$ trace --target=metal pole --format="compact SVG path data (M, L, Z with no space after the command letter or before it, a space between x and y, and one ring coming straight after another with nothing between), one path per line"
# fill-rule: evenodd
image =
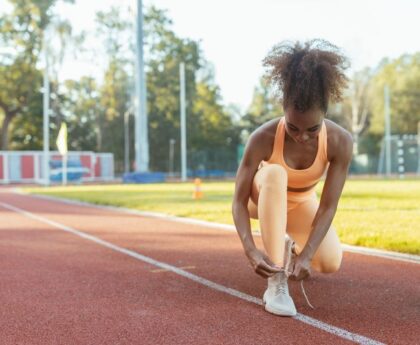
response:
M137 0L137 7L136 50L136 88L135 107L136 111L135 140L135 153L136 171L143 172L147 172L149 168L148 130L147 111L146 103L147 99L146 94L146 84L144 67L143 48L143 23L142 0Z
M180 64L180 99L181 133L181 177L182 181L187 181L187 157L186 152L187 154L186 139L186 123L185 100L185 65L182 61Z
M175 139L171 138L169 142L170 146L169 147L169 174L172 178L173 175L174 169L174 145L176 141Z
M124 169L125 173L126 173L130 172L129 161L129 149L130 151L129 144L129 116L130 114L128 110L124 113Z
M418 164L417 175L420 175L420 121L418 122L418 126L417 131L418 129L417 136L417 144L418 160Z
M62 183L64 186L67 185L67 154L64 154L62 157L63 162L62 163L63 167L62 172L63 172L63 176Z
M384 146L385 144L384 139L381 144L381 146L379 158L377 172L378 175L383 175L384 171L384 166L383 168L384 160Z
M386 164L385 166L386 176L390 177L391 173L391 135L390 112L390 100L389 89L388 85L385 85L384 88L385 113L385 155L386 159L385 160Z
M50 92L49 83L49 75L48 77L49 69L49 65L47 47L46 30L44 30L43 44L45 65L43 79L43 163L44 179L44 183L47 187L50 183L50 181L49 174L50 176L49 167L49 96Z

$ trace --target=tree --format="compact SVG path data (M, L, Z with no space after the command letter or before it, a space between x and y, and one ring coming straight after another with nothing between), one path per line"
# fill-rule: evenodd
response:
M35 105L36 102L41 103L42 99L39 91L41 78L39 73L34 66L26 62L24 58L16 58L11 65L0 65L0 107L3 112L3 117L1 133L1 150L7 150L9 142L9 127L12 121L16 117L28 114L29 110L40 109L39 104Z
M42 36L47 23L58 30L61 48L54 54L51 83L54 118L50 127L58 126L64 118L68 124L70 149L107 151L114 152L117 170L122 166L124 139L123 135L124 113L132 107L131 98L134 82L134 68L133 25L122 8L114 8L97 14L97 33L104 44L106 66L102 80L97 81L89 77L59 83L58 70L64 55L68 50L71 28L66 22L52 21L51 16L54 1L32 1L26 2L14 0L15 10L23 11L30 18L22 17L28 22L21 34L36 31L33 41L24 42L22 50L32 52L5 58L0 65L0 85L14 85L0 90L0 101L7 101L3 111L5 122L3 128L7 134L8 120L14 119L12 127L13 148L40 148L42 144L42 96L41 92L42 74L36 67L42 44ZM190 168L194 168L213 159L212 166L221 168L235 155L238 134L228 111L223 107L219 87L215 84L212 68L204 57L198 42L177 37L171 28L171 21L163 11L151 6L145 16L145 46L147 85L148 89L147 100L149 119L149 135L152 170L167 170L169 138L175 139L180 144L179 65L183 61L186 66L187 130L189 157L208 157L204 159L190 159ZM13 27L22 24L12 16L1 18L7 24L1 37L4 42L22 38L13 32L18 31ZM42 25L30 19L33 13L44 13ZM175 152L177 164L181 153L178 144ZM28 98L29 92L33 92L32 98ZM37 27L27 29L31 24Z
M102 111L99 101L99 91L97 83L92 77L82 77L79 81L67 80L64 85L66 97L62 105L62 111L67 123L68 127L69 148L73 150L78 150L95 151L97 143L97 134L96 130L97 120L97 114Z
M61 121L66 121L63 111L64 111L62 106L66 101L67 96L62 87L59 77L63 64L64 59L69 53L71 50L73 58L77 56L78 47L80 49L85 37L84 32L77 36L73 36L71 24L67 20L63 20L58 17L54 17L50 22L48 30L50 33L49 44L44 47L48 52L49 65L50 97L50 107L51 117L50 128L54 130L57 134L61 126Z
M132 108L131 97L133 87L134 67L133 36L134 28L132 22L123 16L127 14L123 12L124 8L111 7L109 11L105 12L97 12L96 17L97 28L96 30L97 36L101 37L103 41L106 59L106 67L102 84L99 87L99 102L100 108L96 113L96 136L97 140L96 151L102 151L113 152L116 163L117 170L122 170L124 154L124 113Z
M13 6L12 13L3 15L0 19L0 44L10 47L14 47L13 51L7 55L0 55L0 108L3 113L3 117L1 133L1 146L3 150L7 150L9 142L9 127L14 118L22 116L36 116L31 111L39 111L40 107L36 102L42 102L40 90L40 73L37 69L36 65L41 51L44 31L51 20L52 14L51 10L57 0L8 0ZM29 134L26 138L36 137Z
M218 160L214 157L229 152L235 154L238 135L235 130L231 119L222 106L219 88L215 85L212 71L202 52L198 43L192 40L178 38L170 27L172 23L163 11L151 6L145 15L147 83L147 90L149 122L149 138L151 151L150 162L151 169L164 171L168 170L169 152L168 148L170 139L174 139L180 144L179 64L184 61L186 68L187 131L187 145L189 153L189 167L195 169L201 165L209 168L209 164L220 169L227 163L228 158ZM175 169L179 169L180 145L176 145L175 154Z
M365 68L364 70L354 73L350 83L350 91L351 113L351 132L353 136L354 145L353 148L353 153L358 155L359 149L359 135L368 127L368 118L370 107L369 91L371 86L371 82L372 76L369 68Z
M394 60L384 59L380 65L377 72L372 81L372 91L370 95L372 99L372 118L370 132L376 134L384 134L384 86L388 85L390 90L391 100L391 129L393 133L404 134L416 134L418 123L420 119L420 52L411 55L405 54Z
M360 137L368 128L370 123L371 107L371 102L370 93L372 82L372 71L369 67L355 72L349 82L348 88L344 91L343 100L339 103L330 105L327 117L352 133L354 143L353 148L353 153L359 155Z
M283 113L283 109L280 97L274 93L268 82L264 76L260 80L259 85L255 88L251 104L244 119L248 121L250 126L251 126L252 130L266 122L277 117L281 116Z

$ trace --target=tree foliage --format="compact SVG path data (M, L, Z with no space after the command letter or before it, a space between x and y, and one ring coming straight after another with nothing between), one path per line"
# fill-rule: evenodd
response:
M226 152L226 147L235 161L236 140L237 135L229 115L222 105L219 87L215 85L212 73L203 55L198 42L178 37L171 29L171 22L165 12L151 6L145 13L144 21L145 43L145 62L147 89L147 106L149 134L150 170L168 171L169 151L169 139L176 139L175 154L175 169L179 171L180 145L180 87L179 66L182 61L186 67L187 133L187 143L190 168L209 165L209 155L215 160L213 151ZM78 117L88 118L89 127L95 128L96 142L95 150L113 152L117 168L122 169L124 142L124 112L133 112L132 96L134 92L134 46L125 42L133 42L134 27L120 8L111 8L108 12L98 12L96 36L104 42L107 64L102 81L95 87L97 94L96 103L75 101L77 97L88 97L85 83L67 82L69 95L75 95L66 106L71 114L71 107L77 106ZM131 161L134 157L134 128L130 125L130 145ZM84 127L74 127L73 136L83 135ZM93 105L95 112L89 110ZM223 164L220 159L219 168Z
M384 133L384 86L388 85L391 97L390 103L391 113L391 125L392 133L404 134L417 134L417 125L420 120L420 52L411 55L405 54L394 60L384 59L380 65L376 74L373 79L373 86L370 96L372 100L372 116L370 132L375 134Z
M52 9L57 0L8 0L13 6L12 12L0 16L0 44L7 47L7 53L0 55L0 107L3 117L1 135L1 149L6 150L9 144L9 127L14 119L18 118L14 126L17 132L13 134L14 148L32 148L39 147L40 142L39 127L39 118L42 114L41 109L42 96L40 91L41 75L37 67L43 43L44 32L52 17Z
M61 121L67 121L69 132L69 149L74 150L90 150L114 153L117 170L122 171L124 152L124 113L133 113L135 41L135 30L132 15L122 6L97 13L95 37L103 46L102 52L92 52L96 59L91 62L97 64L97 55L105 56L105 65L101 79L85 76L77 80L59 81L60 68L67 53L83 46L83 36L74 36L71 25L54 15L54 5L60 0L9 0L13 7L12 12L0 16L0 44L5 47L0 56L0 112L2 149L40 149L42 145L42 61L40 57L47 25L58 42L49 53L51 60L51 131L58 131ZM233 106L225 107L210 63L205 59L199 41L178 37L172 29L172 22L165 11L152 6L146 10L144 18L144 38L150 165L150 170L168 172L170 140L175 140L175 170L179 170L180 152L180 77L179 66L183 62L186 68L187 134L189 169L236 169L236 146L259 126L283 113L282 105L263 77L255 88L251 104L244 115ZM366 69L355 72L341 104L331 105L327 117L349 130L358 144L357 152L376 153L384 130L384 86L388 85L391 92L391 120L393 133L416 133L420 115L420 53L406 54L395 60L383 60L377 69ZM134 117L129 122L131 161L134 161ZM51 145L56 137L51 134Z

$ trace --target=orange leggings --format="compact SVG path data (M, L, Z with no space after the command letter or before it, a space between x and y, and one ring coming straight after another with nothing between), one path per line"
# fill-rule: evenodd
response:
M251 195L247 206L251 217L259 220L264 247L271 260L276 264L283 268L284 245L286 232L296 243L296 250L298 254L304 247L312 229L312 223L319 205L314 189L303 192L293 192L287 191L287 171L279 164L269 164L262 167L258 170L254 177ZM331 226L317 250L312 261L312 266L315 270L326 273L337 271L340 266L342 257L342 250L339 239L333 226Z

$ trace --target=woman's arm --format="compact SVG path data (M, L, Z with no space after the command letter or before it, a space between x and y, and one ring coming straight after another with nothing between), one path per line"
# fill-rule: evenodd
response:
M232 206L232 214L237 231L246 255L256 273L265 278L269 277L281 269L275 266L266 254L256 248L252 235L248 207L248 203L251 193L254 176L258 169L259 164L263 160L267 160L271 155L274 138L272 126L274 129L274 135L276 127L273 121L264 125L252 134L246 146L243 157L237 172L235 183L235 191Z
M305 277L309 271L310 263L315 253L329 229L335 215L340 197L343 189L352 157L353 141L351 135L346 131L342 131L338 137L335 153L331 159L321 197L320 204L312 224L312 229L310 235L306 244L296 261L295 268L292 275L295 279L299 280Z
M253 180L255 174L261 161L265 158L259 144L262 136L260 133L256 132L251 135L245 148L243 157L238 169L235 181L235 191L232 206L232 212L233 218L236 228L244 249L246 253L255 249L256 247L252 236L250 222L250 216L247 207L251 192Z

